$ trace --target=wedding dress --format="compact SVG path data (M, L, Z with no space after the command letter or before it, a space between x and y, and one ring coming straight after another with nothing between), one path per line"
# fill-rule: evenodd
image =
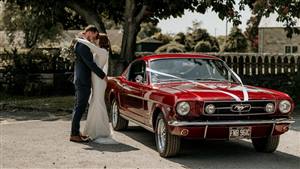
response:
M87 118L85 128L83 134L89 136L94 142L102 144L116 144L117 142L112 139L112 130L110 127L104 96L107 83L102 79L97 76L93 71L91 75L92 83L92 87ZM107 75L108 67L108 63L109 55L108 51L95 45L87 40L77 38L78 42L82 43L89 47L93 55L94 62L96 63L99 68L101 68Z

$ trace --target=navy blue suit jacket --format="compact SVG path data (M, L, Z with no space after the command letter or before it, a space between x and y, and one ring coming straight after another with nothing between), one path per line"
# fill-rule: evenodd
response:
M91 71L92 71L98 76L102 79L106 76L102 69L99 68L93 60L93 56L90 50L90 48L83 44L79 42L77 42L77 43L74 50L75 50L76 57L75 64L75 71L74 80L75 86L80 87L91 87Z

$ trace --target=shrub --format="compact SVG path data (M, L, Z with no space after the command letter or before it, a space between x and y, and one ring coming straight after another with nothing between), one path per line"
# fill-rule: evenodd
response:
M156 53L182 53L186 51L185 48L185 46L176 42L173 41L169 43L158 48L155 52Z
M207 41L201 41L197 43L194 50L196 52L210 52L212 48L209 42Z

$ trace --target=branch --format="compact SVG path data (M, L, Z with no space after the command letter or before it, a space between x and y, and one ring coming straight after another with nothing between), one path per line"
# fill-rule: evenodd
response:
M85 20L88 24L92 24L96 26L99 30L101 32L106 33L106 30L104 24L99 16L101 15L90 7L80 3L81 2L73 1L67 1L66 6L72 9L78 13L80 15L85 18Z
M140 11L137 15L135 21L136 19L136 23L140 23L146 14L147 13L148 5L143 5L142 9Z

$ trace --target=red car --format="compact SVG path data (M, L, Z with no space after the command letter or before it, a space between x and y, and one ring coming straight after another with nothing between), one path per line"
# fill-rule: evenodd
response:
M278 146L280 135L288 131L290 124L295 121L290 117L295 105L292 100L287 94L278 91L245 85L244 86L239 77L228 67L224 61L216 57L194 54L161 54L157 55L147 56L137 59L131 63L121 76L112 78L108 82L108 86L106 92L106 101L109 106L112 123L114 130L121 130L126 129L128 125L128 121L132 121L150 131L155 133L156 145L160 156L165 157L173 156L179 153L181 138L210 139L226 140L239 139L251 139L255 149L260 152L274 152Z

